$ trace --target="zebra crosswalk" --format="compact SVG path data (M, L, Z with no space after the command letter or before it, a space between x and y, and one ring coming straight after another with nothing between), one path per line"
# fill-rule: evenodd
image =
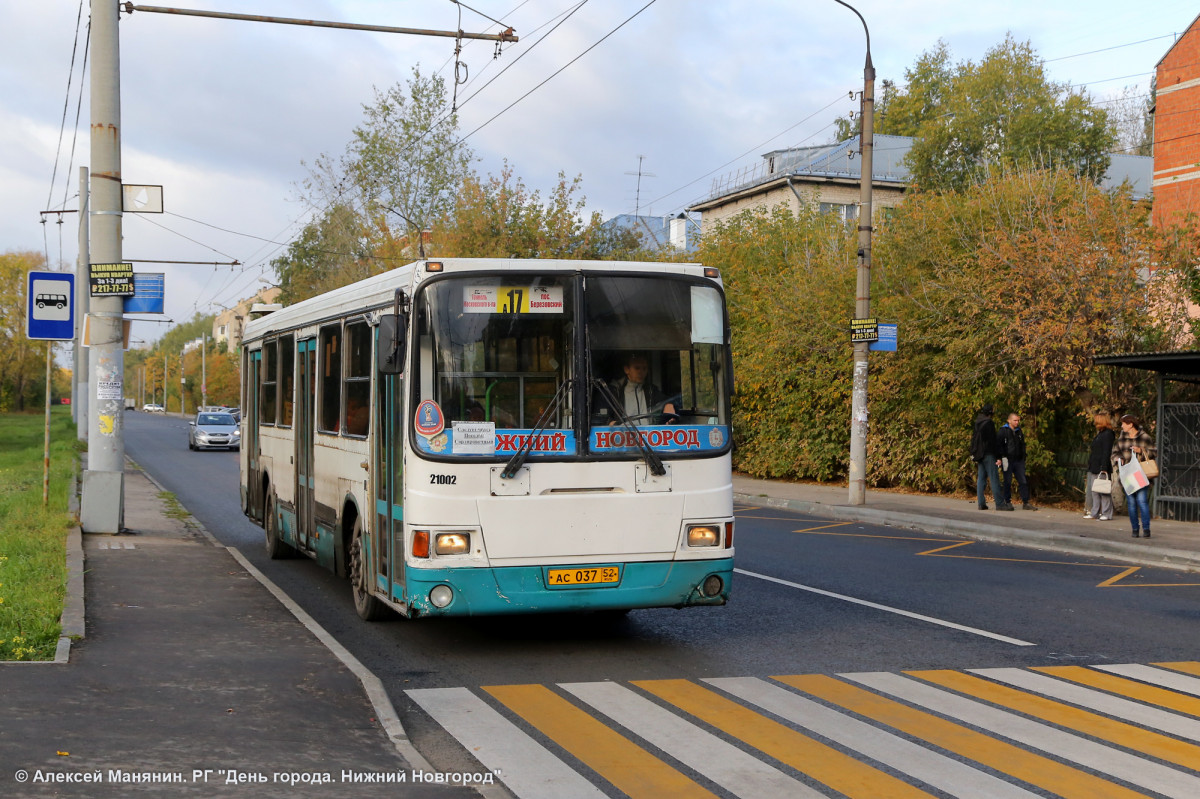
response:
M692 679L671 679L418 689L405 692L519 799L596 798L623 794L632 797L847 797L864 799L944 796L1014 799L1051 795L1083 799L1156 796L1200 798L1200 661L1171 663L818 674Z

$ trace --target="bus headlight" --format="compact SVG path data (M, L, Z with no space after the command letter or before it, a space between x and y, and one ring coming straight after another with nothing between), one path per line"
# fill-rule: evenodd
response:
M429 600L431 604L438 608L444 608L452 602L454 596L453 591L448 585L437 585L429 592Z
M439 555L451 555L466 554L470 552L470 537L469 533L440 533L436 535L435 553Z
M721 539L720 528L716 525L689 525L687 528L687 546L692 547L714 547L719 545Z

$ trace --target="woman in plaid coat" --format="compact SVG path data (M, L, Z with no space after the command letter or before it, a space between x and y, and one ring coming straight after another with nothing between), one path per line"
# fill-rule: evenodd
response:
M1139 419L1131 414L1126 414L1120 418L1121 431L1114 442L1112 450L1112 461L1114 465L1114 472L1119 472L1121 466L1128 464L1134 454L1141 461L1155 458L1156 450L1153 437L1144 430ZM1149 499L1151 487L1148 485L1134 493L1127 495L1127 506L1134 538L1151 536L1150 523L1151 519ZM1139 516L1141 521L1141 531L1139 534Z

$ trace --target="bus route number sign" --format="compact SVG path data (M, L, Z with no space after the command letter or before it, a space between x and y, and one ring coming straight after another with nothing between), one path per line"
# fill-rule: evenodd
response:
M852 343L871 342L877 341L879 337L878 322L877 318L872 317L870 318L856 318L851 320L850 330Z
M592 585L615 584L620 581L620 568L616 566L604 566L602 567L586 567L566 569L549 569L547 573L547 584L550 588L561 586Z
M133 263L90 263L89 278L90 295L94 297L113 296L135 296Z
M560 314L564 312L563 286L469 286L464 288L463 303L463 313L540 314Z

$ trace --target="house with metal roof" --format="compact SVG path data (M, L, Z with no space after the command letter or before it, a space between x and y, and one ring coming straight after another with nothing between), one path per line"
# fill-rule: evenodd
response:
M702 230L706 230L745 210L759 208L772 208L782 203L795 213L804 204L816 204L822 212L834 213L847 222L856 219L860 195L861 165L858 136L839 143L772 151L763 155L759 163L715 179L708 197L689 206L688 212L702 212ZM910 182L910 173L905 162L914 140L911 136L875 135L874 140L872 187L872 203L875 210L893 208L901 203ZM1153 172L1153 158L1116 153L1111 155L1110 168L1101 182L1101 188L1112 190L1127 182L1131 185L1134 199L1149 197Z

